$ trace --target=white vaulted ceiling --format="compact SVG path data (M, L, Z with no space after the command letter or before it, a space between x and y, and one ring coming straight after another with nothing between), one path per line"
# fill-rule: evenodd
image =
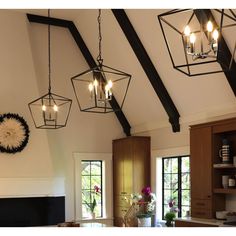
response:
M227 79L223 73L200 76L191 78L175 70L172 66L167 50L157 17L157 15L165 11L160 9L152 9L140 10L127 9L125 11L162 80L168 92L180 114L181 122L189 121L228 114L235 114L236 102L234 94L228 83ZM159 99L151 85L143 69L135 55L129 43L110 9L102 10L102 54L105 64L110 66L132 74L132 80L123 109L123 111L132 128L133 132L143 131L156 127L168 126L171 130L171 126L168 121L168 117ZM77 9L67 10L60 9L51 11L51 16L54 17L73 21L77 27L94 59L98 56L98 40L97 17L98 11L93 9ZM55 53L54 57L59 57L63 58L65 53L69 54L68 50L71 50L71 61L63 61L63 66L55 58L54 69L58 70L68 78L68 84L70 77L85 70L88 66L68 30L53 26L54 30L53 43L59 42L61 38L67 37L66 43L59 46L60 50ZM31 23L29 29L31 36L31 41L32 53L37 63L42 64L41 68L46 74L47 44L46 25L35 24ZM29 13L47 16L47 10L38 10L17 10L23 13ZM66 92L74 101L73 107L77 105L72 91L68 88ZM236 37L236 30L230 35L225 35L231 37ZM92 114L88 116L92 121L96 116ZM112 119L116 119L115 115L108 116ZM57 87L63 90L64 85ZM43 40L35 40L39 36ZM175 37L169 40L175 40ZM74 69L69 70L72 66Z

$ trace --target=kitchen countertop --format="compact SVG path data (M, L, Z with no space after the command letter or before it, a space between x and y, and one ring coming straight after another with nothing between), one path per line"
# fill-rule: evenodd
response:
M206 219L191 217L184 217L182 218L177 218L176 220L180 221L191 222L195 223L206 224L214 226L223 227L231 227L234 225L226 225L224 224L225 220L210 219Z

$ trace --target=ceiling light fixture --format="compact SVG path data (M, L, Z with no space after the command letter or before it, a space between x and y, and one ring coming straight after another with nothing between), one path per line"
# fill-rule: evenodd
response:
M72 77L71 80L74 91L80 110L84 112L103 113L115 112L122 109L127 93L131 79L131 75L122 71L112 68L103 64L102 53L102 45L101 22L101 8L99 11L97 19L98 23L99 39L99 54L97 58L98 65L93 68L85 71ZM115 97L119 105L115 108L111 106L114 98Z
M55 94L51 92L51 47L50 49L51 39L50 24L48 24L48 78L49 80L48 93L33 101L28 104L30 111L32 117L36 128L45 129L56 129L61 128L66 126L69 115L71 108L72 100L68 98ZM48 17L50 17L50 11L48 8Z
M223 40L223 32L226 35L232 33L232 28L236 26L236 19L234 11L230 9L224 10L215 9L209 10L211 14L205 14L203 9L175 9L159 15L158 16L159 21L166 45L174 68L183 73L189 76L192 76L217 73L225 71L229 71L234 60L236 42L232 47L230 58L226 57L224 50L221 46ZM216 63L216 62L220 63L211 67L208 63Z

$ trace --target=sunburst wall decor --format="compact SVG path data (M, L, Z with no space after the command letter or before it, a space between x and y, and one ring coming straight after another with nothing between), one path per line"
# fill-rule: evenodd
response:
M28 142L29 138L29 128L26 122L23 117L22 117L17 114L8 113L0 115L0 152L7 153L11 153L13 154L17 152L20 152L24 149Z

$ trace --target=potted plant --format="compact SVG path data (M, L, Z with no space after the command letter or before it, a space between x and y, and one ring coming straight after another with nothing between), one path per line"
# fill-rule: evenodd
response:
M85 201L85 204L91 215L91 218L94 219L95 217L95 209L97 205L97 202L95 196L101 194L101 190L96 184L94 187L94 190L89 193L90 194L91 194L92 201L90 202ZM85 194L89 194L87 193L89 192L84 193L83 191L84 196Z
M154 193L151 192L151 188L149 187L144 187L142 190L142 194L133 194L131 195L133 202L135 202L139 207L138 211L136 215L136 216L138 220L138 226L141 227L151 227L152 217L153 213L154 215L155 207L156 197Z
M174 199L170 199L170 201L168 203L170 209L168 210L170 211L165 214L166 226L168 227L172 227L173 225L174 219L176 218L176 214L179 210L178 209L175 205L175 203Z

